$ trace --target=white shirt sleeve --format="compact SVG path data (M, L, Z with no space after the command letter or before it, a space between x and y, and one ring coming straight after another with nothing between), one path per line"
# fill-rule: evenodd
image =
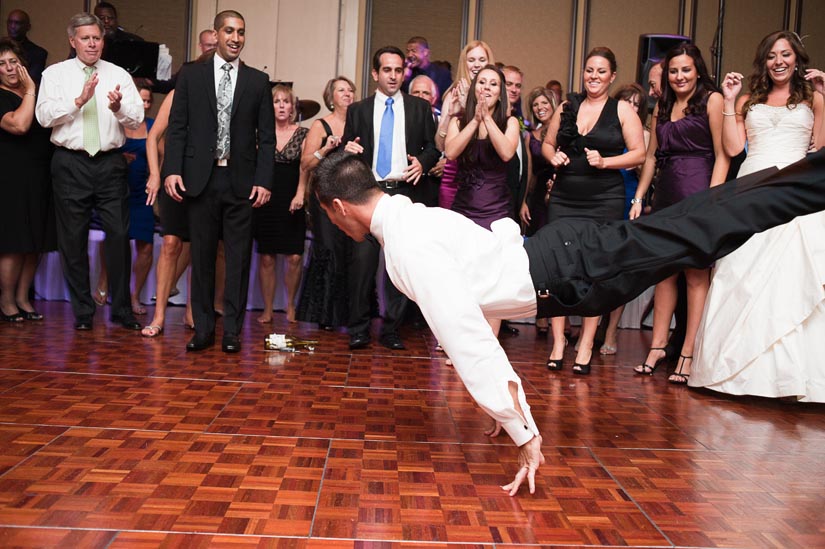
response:
M520 381L487 321L479 304L470 290L471 284L467 278L469 274L442 249L425 244L416 246L416 238L409 238L400 246L393 246L388 252L387 263L390 277L399 289L417 303L434 334L452 361L457 372L473 398L485 412L501 424L515 443L520 446L531 440L539 431L533 419ZM509 381L517 384L519 401L524 417L518 413L509 390Z

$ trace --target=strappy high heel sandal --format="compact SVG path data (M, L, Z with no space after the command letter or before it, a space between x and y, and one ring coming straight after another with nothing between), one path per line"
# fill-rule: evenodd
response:
M676 370L669 376L668 381L673 384L680 384L687 385L690 374L683 373L684 365L687 360L691 360L691 367L693 358L692 356L680 355Z
M557 371L562 370L563 366L563 352L561 358L555 359L549 357L546 364L547 365L547 369L553 371ZM563 347L566 348L568 342L565 337Z
M661 362L666 359L667 355L665 348L655 348L651 347L649 351L661 351L665 354L660 358L652 365L645 363L638 365L634 368L634 373L641 375L653 375Z

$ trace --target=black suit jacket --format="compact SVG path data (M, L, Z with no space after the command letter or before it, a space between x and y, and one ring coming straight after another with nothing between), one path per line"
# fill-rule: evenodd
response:
M196 197L204 190L214 167L218 125L217 118L217 105L212 56L202 62L184 66L179 73L169 120L162 176L181 175L186 189L186 197ZM274 169L274 111L268 75L240 63L233 99L230 127L230 155L229 168L232 187L236 197L248 197L254 185L271 189Z
M408 154L417 158L422 165L424 177L441 156L435 145L435 127L430 104L422 99L402 93L405 115L405 135L406 149ZM348 107L343 139L343 144L360 137L359 143L364 149L361 157L368 166L372 167L374 145L374 127L373 120L375 100L375 94Z

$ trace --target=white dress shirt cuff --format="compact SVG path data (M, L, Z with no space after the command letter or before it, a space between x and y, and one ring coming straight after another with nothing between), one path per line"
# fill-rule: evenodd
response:
M539 432L537 427L528 413L528 422L526 422L520 418L515 418L502 423L502 427L514 442L519 447L533 439Z

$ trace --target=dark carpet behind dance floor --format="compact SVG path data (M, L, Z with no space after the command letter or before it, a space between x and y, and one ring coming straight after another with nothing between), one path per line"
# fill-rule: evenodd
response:
M631 367L644 357L651 332L621 330L618 356L596 358L589 378L571 374L572 345L563 372L548 372L544 366L548 347L531 326L520 326L521 334L502 341L522 380L543 438L546 463L538 474L536 494L510 498L500 489L516 472L516 449L505 435L491 441L482 434L490 421L477 409L427 329L403 331L408 350L392 352L377 345L351 353L345 333L320 331L307 324L288 326L282 313L272 325L257 325L257 312L248 313L240 355L224 355L218 346L201 354L183 351L191 333L182 326L182 308L171 309L164 336L150 341L105 321L110 309L98 309L93 332L74 332L69 304L37 302L46 322L0 326L0 547L355 547L376 542L383 546L507 546L513 544L603 547L825 547L825 406L731 397L667 384L664 368L651 377L634 376ZM263 352L263 336L272 331L322 339L315 354Z

